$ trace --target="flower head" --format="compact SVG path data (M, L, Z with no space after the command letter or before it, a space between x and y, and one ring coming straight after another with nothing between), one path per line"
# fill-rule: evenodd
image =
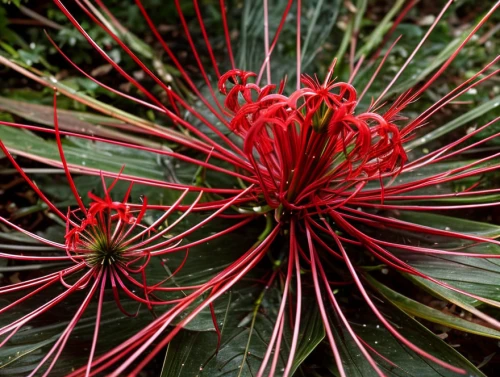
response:
M244 150L254 169L264 196L271 207L276 208L282 205L290 210L306 206L313 207L332 199L331 193L325 194L324 190L331 188L336 183L341 183L338 192L344 192L345 188L368 179L375 175L394 176L401 171L407 158L398 126L392 122L394 115L387 116L371 113L356 114L357 94L351 84L326 80L322 85L317 79L306 76L302 78L303 87L287 96L283 95L283 82L277 91L275 85L259 86L248 81L257 74L238 70L232 70L220 77L219 88L226 97L225 106L232 114L230 128L244 140ZM229 78L234 82L232 89L227 90Z
M126 203L120 202L112 202L107 192L104 200L90 193L88 194L92 201L84 219L79 218L78 213L79 209L68 212L67 230L65 235L67 251L69 255L76 256L84 256L86 263L90 266L101 265L112 265L116 263L123 264L126 250L125 242L127 237L140 222L140 219L135 218L130 212L130 208Z

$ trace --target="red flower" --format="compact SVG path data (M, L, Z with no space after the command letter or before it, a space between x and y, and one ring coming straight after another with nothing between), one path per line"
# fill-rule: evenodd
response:
M362 182L375 175L397 175L402 169L407 157L403 147L399 129L391 120L375 113L355 114L357 101L355 89L348 83L327 81L323 84L305 75L301 81L305 85L288 96L283 95L283 82L276 94L272 92L277 86L269 85L259 88L256 84L247 82L257 74L232 69L219 79L219 88L226 97L225 106L233 113L230 128L244 139L244 151L252 164L267 203L273 208L282 206L287 209L296 209L326 204L332 199L332 195L325 195L321 190L328 189L335 181ZM228 91L227 81L230 77L236 84ZM259 162L254 159L254 151L259 157ZM332 77L333 70L327 76Z
M188 255L189 248L201 242L198 240L181 246L184 237L192 233L233 204L232 200L223 204L208 218L176 236L165 238L173 228L191 212L201 198L201 193L190 206L181 204L190 190L180 191L178 200L168 206L149 206L145 197L140 205L129 203L132 187L131 183L122 201L113 201L111 191L119 181L119 175L108 187L101 174L104 198L88 193L90 202L87 208L79 196L64 154L58 126L55 93L54 98L54 113L55 133L62 164L79 208L69 209L66 215L59 210L26 174L0 140L0 148L29 185L56 215L66 222L65 244L52 241L23 229L0 215L0 221L18 231L40 242L60 250L63 254L55 256L44 256L0 253L0 257L8 260L45 262L64 261L72 264L55 272L0 288L0 295L7 295L16 292L28 292L18 299L0 309L2 314L37 295L50 295L49 288L59 283L66 289L43 305L0 329L0 335L6 335L0 345L5 345L22 327L61 303L77 291L88 289L88 294L68 325L51 348L30 375L35 375L43 365L50 362L43 375L48 375L56 363L72 332L94 297L98 296L98 303L95 327L88 364L85 368L86 374L90 374L98 339L105 288L110 287L119 310L127 316L136 316L138 313L128 313L120 303L124 296L150 308L154 306L172 305L183 301L183 291L198 290L198 286L163 286L182 269ZM185 253L184 260L171 275L162 280L152 283L147 278L147 268L150 262L161 263L156 257L175 252ZM179 298L166 300L157 297L157 292L179 292ZM183 214L169 225L163 226L171 214L181 209ZM161 210L160 215L152 224L144 224L146 214L153 215ZM245 221L226 230L230 231L249 221ZM223 235L225 230L211 237Z

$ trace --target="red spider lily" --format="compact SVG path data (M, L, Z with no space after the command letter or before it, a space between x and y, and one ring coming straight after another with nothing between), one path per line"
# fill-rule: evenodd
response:
M196 286L185 286L165 287L164 284L177 274L187 259L189 248L207 240L196 241L181 246L183 238L202 226L234 203L230 201L213 213L205 220L176 236L165 238L179 222L183 220L199 202L201 194L188 207L181 204L190 190L181 191L178 199L171 206L161 206L163 213L150 225L143 224L144 217L153 210L145 198L138 208L129 202L132 186L130 185L122 201L112 201L111 191L118 182L117 177L108 188L101 174L104 198L88 193L90 204L86 207L79 195L69 169L63 150L58 126L55 93L54 98L54 115L55 133L62 163L71 189L79 206L76 210L69 208L66 215L57 208L27 175L10 154L4 143L0 140L0 148L29 185L57 216L66 222L65 244L49 240L30 232L0 216L0 221L18 231L40 242L63 251L64 255L44 256L0 253L0 257L8 260L45 262L62 261L69 263L68 267L46 275L0 288L0 295L29 291L24 296L1 308L0 313L4 313L37 295L45 294L46 290L59 283L66 289L43 305L0 329L0 335L6 335L0 345L5 345L20 329L31 321L55 307L77 291L88 289L87 296L64 331L30 375L35 375L43 365L50 362L43 375L49 375L65 346L72 332L93 298L97 294L98 302L94 336L85 375L90 373L98 338L105 288L110 286L116 303L120 311L130 317L138 314L128 313L122 305L120 296L124 296L148 307L170 305L182 301L182 297L168 300L158 298L155 293L163 291L174 292L187 291L200 288ZM148 265L154 257L173 252L182 252L186 255L180 266L166 279L153 283L148 283L146 274ZM171 214L181 209L184 213L168 226L163 226ZM248 222L246 220L226 230L230 231ZM224 231L211 237L219 237ZM142 294L135 294L137 288Z
M76 291L88 289L88 295L58 340L30 375L35 375L39 369L53 357L53 358L43 375L49 374L63 349L71 333L87 308L92 298L97 294L98 304L95 332L89 359L89 369L93 358L97 342L105 285L111 284L116 302L121 311L129 315L123 308L120 302L120 291L135 300L148 305L164 305L169 303L150 299L151 288L145 281L145 269L150 259L149 253L130 252L126 244L128 237L136 231L147 208L146 202L137 217L133 216L126 202L112 202L108 191L104 200L90 194L92 201L88 210L84 207L77 210L68 210L67 216L58 211L36 186L23 172L8 152L4 145L0 143L1 148L29 184L40 196L66 223L66 243L62 244L48 240L22 229L1 216L0 221L37 240L65 252L67 255L55 256L32 256L9 254L2 254L2 258L13 260L46 262L65 260L72 265L53 273L4 287L0 290L0 294L28 291L24 296L1 309L3 313L36 295L42 294L50 287L58 283L65 287L65 291L30 313L14 321L0 329L2 335L8 334L1 344L4 344L24 326L34 319L61 303ZM144 297L137 296L123 282L130 282L144 291ZM144 226L146 232L153 231L153 228ZM136 280L135 275L142 275L142 279ZM80 211L84 216L78 216Z
M412 88L391 102L381 102L417 53L453 1L448 2L421 41L383 92L365 109L358 109L361 99L375 80L398 39L391 45L360 95L352 83L364 62L351 54L351 76L347 82L333 80L334 60L323 83L316 78L301 74L300 51L300 1L297 2L297 88L290 94L286 94L286 79L276 86L271 83L271 57L293 1L289 1L275 35L270 44L266 22L264 61L258 74L235 68L224 1L220 0L223 25L231 69L221 76L198 4L194 1L195 10L220 91L226 97L223 102L218 98L195 45L178 0L176 4L181 24L210 96L205 97L159 33L140 1L136 3L153 33L188 85L217 120L239 138L237 142L227 136L211 121L158 78L120 38L108 24L119 30L124 30L100 0L96 1L100 11L88 0L76 1L86 14L110 36L166 93L171 104L165 105L115 62L95 43L61 1L55 0L60 9L104 59L145 96L146 100L135 98L103 84L81 69L59 50L68 61L83 74L114 93L158 111L191 134L184 137L162 127L146 129L149 134L179 144L203 155L200 159L149 148L151 152L169 155L239 180L244 189L229 189L212 186L204 191L223 198L182 208L179 201L173 206L182 211L216 210L212 218L234 205L244 219L237 227L243 226L258 213L267 216L274 211L274 223L260 242L202 285L188 288L193 291L132 338L87 365L86 374L94 375L115 366L112 376L120 376L156 341L154 347L130 373L134 376L190 321L232 287L262 260L280 233L288 238L289 248L282 271L285 277L279 311L257 376L277 375L277 364L285 323L292 323L292 339L282 375L289 376L297 349L306 280L312 285L329 344L341 376L346 376L328 311L329 306L336 314L377 376L385 375L376 357L382 356L355 332L333 292L334 285L329 279L328 260L340 263L375 316L392 335L412 351L456 373L465 374L464 370L439 359L405 339L394 325L381 313L366 287L362 269L356 263L355 250L362 249L392 269L425 279L445 288L498 308L500 303L463 290L424 274L399 257L397 252L408 251L417 254L496 258L500 256L404 244L379 235L373 231L392 229L478 243L500 245L495 239L449 230L443 230L389 217L371 209L406 211L438 211L495 206L497 202L450 205L419 204L431 199L460 197L471 198L500 192L498 188L482 190L476 184L458 193L442 194L420 194L420 190L473 177L477 179L500 168L498 153L405 183L397 178L453 158L489 141L500 133L469 143L475 135L497 122L498 118L457 140L419 158L409 159L405 146L435 113L455 99L498 73L493 67L498 61L498 57L413 119L406 119L405 110L436 81L468 42L499 6L495 4L453 53L421 87ZM140 210L132 225L136 225L144 209L161 207L113 203L107 196L88 210L82 207L70 215L85 214L89 221L68 229L69 239L78 243L72 234L85 234L84 249L96 239L87 235L93 228L113 219L124 228L110 234L126 235L132 211ZM164 231L153 233L154 227L147 227L140 233L145 239L133 248L120 235L112 248L122 250L119 257L144 258L145 249L150 256L181 250L187 246L172 246L172 240L145 245L160 239ZM63 134L144 150L143 146L72 133L47 130L31 126L0 122L4 125L55 133L57 139ZM121 176L128 181L201 191L196 186L141 180L137 177ZM207 127L217 137L212 139L180 116L181 110L187 112ZM496 328L500 328L499 321L473 308L472 313ZM69 178L69 169L61 152L61 161L49 163L63 166ZM147 292L158 288L145 287L145 304L152 305ZM67 255L72 258L79 256L77 247ZM267 85L260 84L264 70L267 74ZM96 174L96 170L79 168L83 173ZM294 307L295 313L287 314L286 306ZM175 319L187 312L187 316L176 324ZM222 168L221 163L229 163L234 169ZM205 242L218 234L193 243ZM82 368L71 375L82 375ZM403 13L414 5L412 0ZM109 17L104 23L102 12ZM169 325L174 327L164 336ZM114 177L109 171L102 175ZM93 254L91 262L99 257Z
M233 131L244 139L244 151L254 168L267 203L273 208L289 211L305 209L332 202L332 193L322 196L322 190L336 185L338 194L355 185L359 191L375 173L399 173L407 159L398 127L385 117L374 113L354 114L357 101L355 89L348 83L327 82L333 73L333 65L324 84L304 75L302 81L304 87L287 96L283 95L283 83L277 93L271 93L275 86L269 85L261 88L246 81L256 74L233 70L222 76L219 82L219 89L228 96L224 104L234 114L230 126ZM228 93L226 81L230 76L236 83ZM241 105L238 100L240 94L245 102ZM254 159L254 149L259 157L259 162ZM252 100L252 92L256 93L256 100Z

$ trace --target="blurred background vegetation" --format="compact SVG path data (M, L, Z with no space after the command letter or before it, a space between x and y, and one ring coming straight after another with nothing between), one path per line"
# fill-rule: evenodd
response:
M81 92L118 105L125 103L129 112L133 112L130 103L117 97L85 78L64 61L45 35L45 30L74 62L100 80L127 90L133 90L93 49L50 0L1 0L0 5L0 54L27 66L52 74L55 78ZM495 1L457 0L407 70L401 80L410 79L428 67L439 53L474 24ZM447 70L439 85L435 85L420 102L425 107L462 80L472 75L498 53L500 14L496 13L483 30ZM392 41L399 35L404 35L387 62L386 77L376 80L373 92L378 93L408 56L446 2L445 0L421 0L392 35ZM116 18L137 37L135 45L141 56L152 60L154 64L163 64L162 78L175 84L178 73L168 62L132 0L113 0L105 2ZM350 18L356 13L355 1L338 0L338 13L331 13L332 17L317 20L316 28L328 31L321 48L308 54L315 59L305 69L305 73L315 73L322 77L333 57L337 55ZM174 4L160 0L145 0L144 4L162 34L190 72L196 72L197 68L178 22ZM25 100L34 103L51 104L50 89L44 89L2 67L0 89L1 96ZM68 7L95 41L118 63L128 71L136 74L137 79L146 81L130 58L96 25L91 22L72 2L66 2ZM359 46L369 39L378 24L396 2L395 0L369 0L364 16L360 21ZM244 19L243 15L249 3L242 0L229 0L231 30L235 40L241 32L242 22L246 23L247 33L260 33L261 15L257 12ZM295 69L294 22L288 22L273 58L288 76L293 76ZM218 0L203 1L206 26L212 36L220 36L214 45L216 52L225 53ZM479 93L471 92L460 101L470 101L471 107L488 97L498 95L498 78L494 78ZM249 45L240 50L238 66L251 66L251 58L261 59L262 45ZM191 1L182 1L183 9L194 35L199 28ZM82 105L70 100L61 100L60 107L77 110L86 110ZM281 15L282 5L274 13L271 5L270 24L275 26ZM343 64L335 72L341 78L347 74L347 64ZM465 112L470 108L458 105L455 110ZM305 12L303 18L306 23L312 16ZM276 4L284 4L284 0L274 0ZM324 24L335 20L331 28ZM152 118L152 113L139 115ZM252 54L252 48L259 53Z

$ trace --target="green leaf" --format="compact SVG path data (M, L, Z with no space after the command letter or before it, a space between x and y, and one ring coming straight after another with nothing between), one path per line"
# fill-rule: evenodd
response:
M470 220L462 218L429 213L407 211L403 211L398 215L398 219L443 230L452 231L477 236L492 238L500 237L500 226L488 223ZM447 247L451 246L447 243L440 243L441 246ZM492 247L498 248L499 253L500 251L500 247L492 244Z
M50 311L49 315L40 317L19 331L7 344L0 348L0 376L19 377L25 376L35 368L58 339L62 331L68 325L67 314L73 315L81 303L75 297L63 301L57 310ZM133 335L141 328L153 320L153 316L144 308L138 311L138 303L125 300L121 304L132 313L139 312L136 318L127 317L120 312L113 301L103 303L101 323L96 354L96 356L118 345ZM65 375L86 363L90 353L90 346L96 319L96 304L92 302L85 312L84 317L80 320L50 375ZM15 308L9 312L9 315L3 314L0 320L1 326L5 325L25 311ZM41 297L36 298L41 306L48 297L44 295L45 300ZM45 370L48 365L47 362L41 370Z
M377 319L370 309L363 307L350 315L349 320L351 325L360 338L385 358L399 367L392 366L380 356L372 353L373 357L379 364L386 375L392 377L457 377L462 375L450 371L420 356L409 349L393 337ZM377 307L403 337L415 345L429 353L452 365L465 369L469 376L479 377L485 376L465 358L422 325L398 308L382 300L377 300ZM339 349L347 377L373 377L375 373L341 323L337 319L335 338L338 342ZM330 369L334 375L338 376L335 365L331 365Z
M316 348L325 336L325 329L316 303L311 303L311 307L307 308L305 315L301 321L301 326L304 326L302 336L302 340L298 345L293 365L291 371L291 376L299 368L302 363Z
M316 62L315 58L328 38L335 24L342 2L338 0L313 0L302 3L301 14L301 26L304 37L301 55L303 73L307 70L308 66ZM234 45L237 56L237 65L242 69L253 71L258 73L265 58L263 51L264 41L264 10L262 2L244 2L243 12L239 9L234 14L235 18L242 16L238 24L241 29L239 43ZM272 81L277 82L287 76L289 82L294 83L296 74L296 61L295 57L296 49L296 22L297 12L295 6L292 6L276 47L271 57ZM271 0L268 5L269 37L271 43L284 11L287 1L277 0ZM317 69L311 68L312 73Z
M397 255L419 271L434 278L466 291L485 298L500 301L500 289L496 283L500 277L500 259L473 258L462 256L434 255L425 255L408 252L397 252ZM496 225L429 213L418 213L407 211L401 211L396 218L412 223L421 224L433 228L488 238L496 238L500 236L500 227ZM492 254L500 254L500 246L492 243L480 243L459 239L452 236L448 237L425 234L412 234L394 229L394 234L404 234L404 237L412 237L412 243L433 248L439 247L440 250L451 250L467 253ZM423 278L407 276L412 280L423 286L430 292L436 296L445 299L470 311L474 311L473 306L481 305L479 301L439 286Z
M68 164L109 172L118 173L124 165L124 174L145 178L150 178L163 181L166 177L166 168L162 167L162 159L151 153L125 148L118 147L107 143L93 142L72 137L64 139L64 151ZM57 166L60 166L60 158L55 141L42 138L28 131L9 127L1 127L1 136L8 149L14 153Z
M415 85L419 82L423 80L435 70L439 68L457 49L465 38L465 36L469 34L472 28L467 29L460 37L455 38L448 43L439 45L440 44L435 42L433 46L429 46L420 50L418 54L420 63L418 70L411 70L411 63L407 68L399 80L403 79L388 92L386 96L402 93ZM416 60L414 59L412 64L416 65ZM437 55L435 55L436 51L437 47Z
M472 109L442 126L416 139L405 146L405 149L410 150L416 147L423 145L444 135L476 119L488 112L500 106L500 96L498 96Z
M161 377L222 376L254 376L259 368L273 330L281 298L281 292L274 285L268 288L240 286L224 296L218 303L216 307L217 319L224 319L220 324L222 335L221 346L219 352L215 354L217 338L214 332L205 332L183 331L173 341L169 346L164 363ZM292 373L296 371L307 356L314 350L324 337L324 329L316 305L304 305L305 310L302 317L298 348L292 369ZM290 324L286 322L281 347L282 356L278 359L277 376L284 366L288 356L291 338Z
M391 21L404 4L406 0L397 0L395 3L380 22L378 22L377 27L371 32L364 45L360 48L356 54L356 59L359 59L362 55L367 56L375 48L380 45L386 33L392 24Z
M391 289L378 281L366 273L364 278L375 288L378 293L382 295L393 304L410 315L414 316L439 324L462 331L493 338L500 339L500 332L485 326L461 318L451 314L447 314L411 299Z
M391 186L393 188L399 185L404 185L413 182L425 182L431 177L448 172L451 170L459 169L474 162L473 160L463 160L459 161L448 161L431 164L420 167L417 169L411 169L403 172L397 176ZM439 194L445 194L458 192L467 189L471 184L467 179L461 179L454 182L444 183L437 185L430 185L426 187L413 190L405 194L400 195L403 199L405 195L427 194L431 196ZM373 180L367 184L364 190L371 190L380 188L380 183ZM474 165L474 168L485 167L498 163L498 159L486 163ZM472 184L478 181L479 177L472 177ZM444 199L433 198L428 200L439 201ZM461 170L461 173L467 170ZM458 201L460 198L456 198Z
M145 145L155 147L162 147L160 145L141 138L136 135L132 136L100 125L112 124L124 126L131 126L114 118L94 114L87 112L83 112L58 109L57 113L59 126L63 130L83 134L92 135ZM27 120L48 126L53 130L54 124L54 113L53 106L49 106L34 104L29 102L0 97L0 109L9 112Z

